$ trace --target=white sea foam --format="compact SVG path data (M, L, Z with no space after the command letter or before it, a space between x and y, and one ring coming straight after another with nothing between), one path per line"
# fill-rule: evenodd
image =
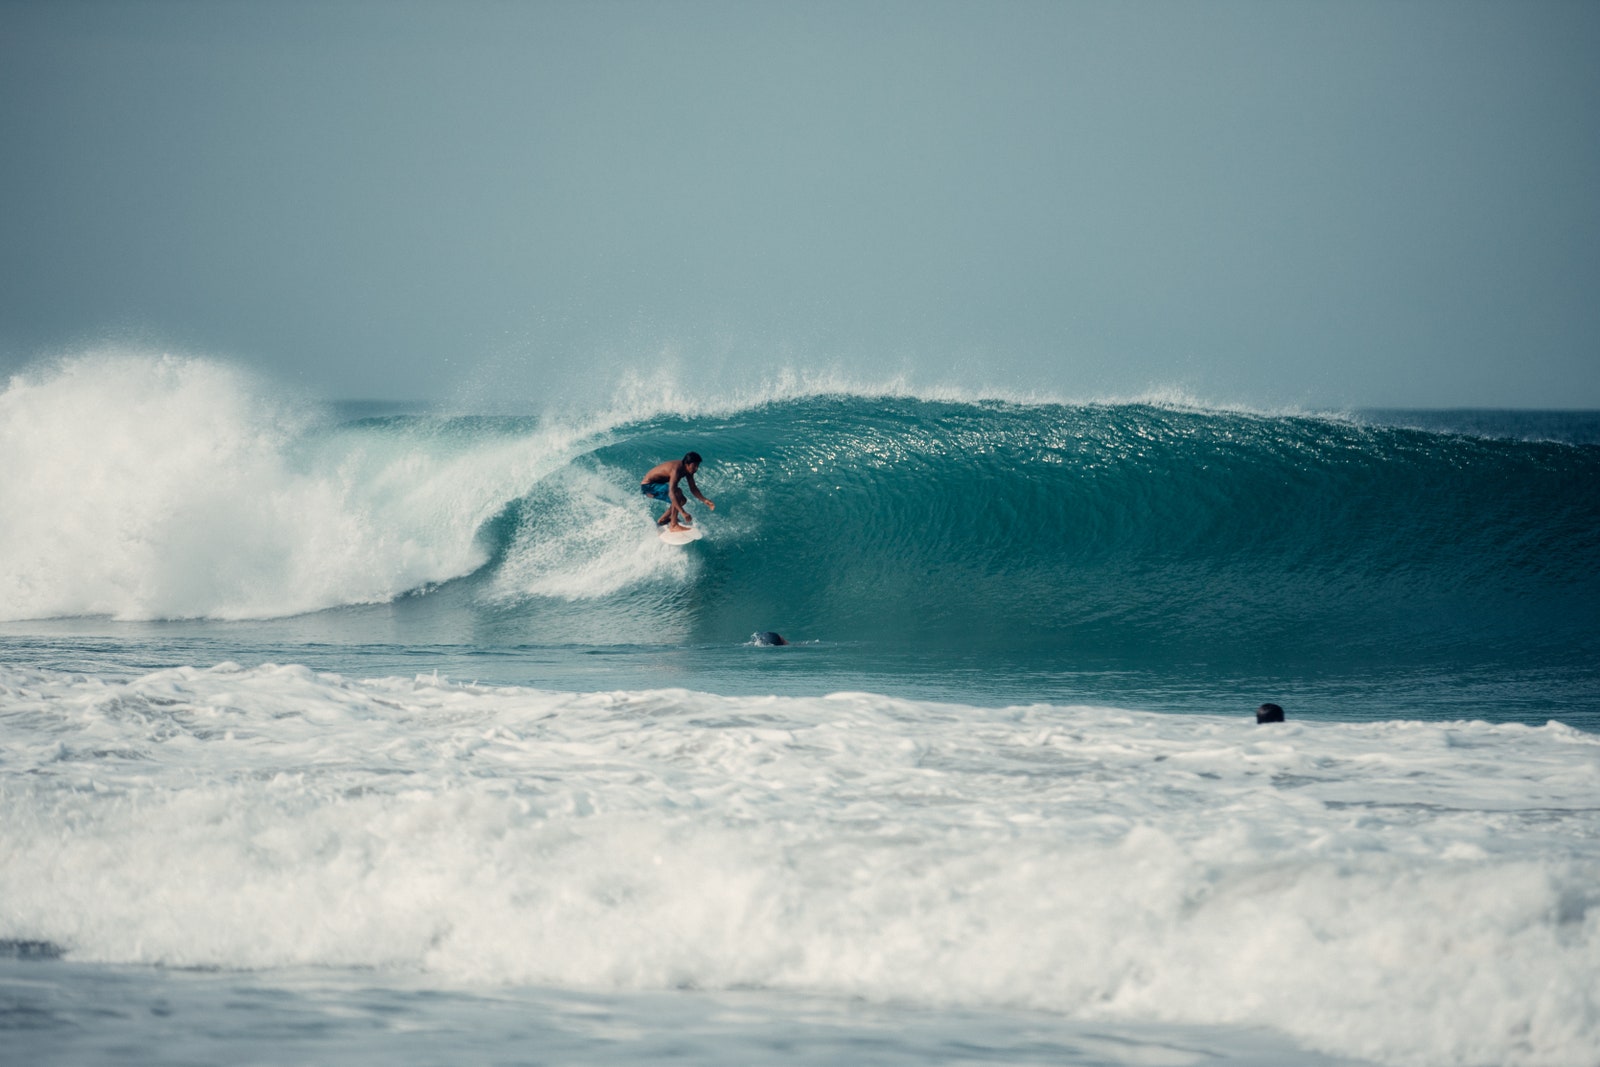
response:
M316 405L290 404L240 370L215 361L148 354L103 353L69 359L11 380L0 399L0 619L103 614L126 619L187 617L246 618L293 614L342 604L384 601L418 586L469 574L487 559L475 536L485 521L571 457L575 434L564 429L458 441L421 430L410 437L336 431L320 422Z
M491 595L501 599L519 599L529 595L578 600L600 597L649 581L683 581L689 571L692 558L678 549L661 543L641 521L640 496L628 472L571 470L563 475L559 488L530 495L528 518L522 523L493 579Z
M1247 721L1048 706L988 709L844 693L822 698L731 698L681 691L581 694L451 684L431 677L355 682L297 667L168 670L121 682L40 671L0 670L0 939L54 942L78 960L258 968L311 964L397 968L450 980L609 990L762 987L923 1004L1030 1007L1086 1019L1273 1026L1320 1050L1399 1064L1582 1064L1600 1041L1600 739L1565 728L1411 723L1257 726Z

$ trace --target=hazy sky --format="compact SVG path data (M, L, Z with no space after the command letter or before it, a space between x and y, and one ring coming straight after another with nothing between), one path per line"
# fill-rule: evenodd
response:
M628 369L666 365L711 381L836 368L865 379L906 371L917 384L990 385L1087 399L1178 387L1205 401L1310 405L1600 407L1600 3L1503 2L903 3L614 3L0 2L0 373L48 355L122 343L238 359L332 397L582 397Z

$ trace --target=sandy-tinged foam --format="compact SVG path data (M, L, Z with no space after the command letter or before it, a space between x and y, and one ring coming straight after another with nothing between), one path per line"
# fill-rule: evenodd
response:
M1247 719L1167 717L1106 709L1039 706L995 710L843 693L824 698L732 698L674 690L581 694L447 684L431 677L355 682L294 667L164 671L122 683L31 670L0 672L4 822L0 826L0 938L56 943L73 959L250 968L324 964L417 970L447 980L618 990L763 987L932 1004L1032 1007L1084 1018L1271 1026L1325 1051L1399 1064L1579 1064L1600 1044L1600 740L1563 727L1399 723L1257 727Z

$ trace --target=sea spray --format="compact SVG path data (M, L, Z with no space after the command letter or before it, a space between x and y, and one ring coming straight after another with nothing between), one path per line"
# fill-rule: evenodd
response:
M400 427L332 425L320 404L291 403L240 370L210 360L102 353L73 359L12 379L0 399L0 501L8 520L0 530L0 612L6 619L103 614L119 618L261 618L379 600L477 570L489 554L476 537L485 523L562 461L561 443L520 429L514 435L474 434L466 441L421 419Z

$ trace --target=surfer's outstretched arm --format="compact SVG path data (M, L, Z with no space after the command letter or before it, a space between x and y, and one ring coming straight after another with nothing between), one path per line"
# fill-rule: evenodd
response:
M695 482L693 472L686 469L685 476L690 492L711 510L715 510L715 504L701 493Z

